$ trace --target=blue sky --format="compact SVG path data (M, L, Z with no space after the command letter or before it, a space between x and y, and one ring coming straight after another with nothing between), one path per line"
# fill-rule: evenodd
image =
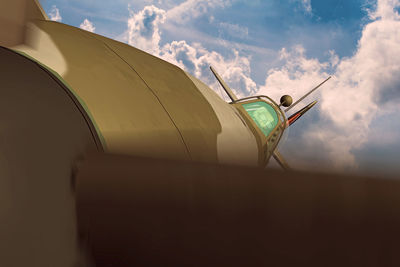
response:
M281 151L291 165L300 169L326 169L394 175L400 173L400 121L397 117L400 107L400 31L399 0L290 0L286 1L270 0L197 0L116 0L112 1L92 0L40 0L44 9L53 19L128 43L180 66L208 84L220 94L220 89L208 69L208 65L213 65L238 95L267 94L278 100L281 95L289 93L296 99L330 75L334 76L320 91L304 101L300 108L315 99L319 100L319 105L294 124L285 143L280 146Z

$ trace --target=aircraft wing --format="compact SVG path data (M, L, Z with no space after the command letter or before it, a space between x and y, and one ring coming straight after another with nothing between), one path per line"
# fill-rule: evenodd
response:
M370 262L384 262L388 258L395 267L400 264L397 241L400 236L398 228L400 221L400 180L393 180L295 172L285 172L227 165L205 164L177 161L149 159L100 153L88 156L79 169L75 188L81 237L93 257L96 266L299 266L325 266L329 258L329 266L371 266Z

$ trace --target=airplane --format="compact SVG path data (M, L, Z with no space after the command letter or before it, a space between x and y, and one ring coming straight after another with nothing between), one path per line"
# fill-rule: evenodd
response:
M268 96L260 95L238 98L212 66L210 69L230 99L229 104L204 83L178 67L154 56L126 44L77 28L50 20L37 0L20 1L1 1L0 12L0 79L2 83L0 100L1 142L0 175L8 179L7 185L13 194L4 192L6 201L1 205L19 205L24 208L24 221L31 221L30 226L22 225L17 211L10 211L10 225L22 227L35 240L37 234L48 231L46 251L55 258L67 257L59 252L76 253L65 249L65 244L73 243L76 229L74 195L67 189L76 167L88 151L125 156L137 156L157 160L162 159L183 162L207 163L228 166L248 166L264 168L273 156L284 169L291 169L276 148L286 130L317 103L314 101L287 117L286 113L331 78L329 77L295 102L287 95L281 96L279 104ZM20 248L21 254L28 255L34 251L35 243L24 238L24 234L3 237L11 247ZM63 232L64 245L59 244L60 228ZM28 211L38 209L42 219ZM24 242L13 243L14 238Z
M50 21L38 2L30 1L33 5L27 19L23 42L15 45L7 45L7 41L11 42L17 33L21 35L21 31L9 31L9 27L3 26L2 53L25 62L21 65L34 63L64 90L85 119L97 148L108 152L153 157L266 167L272 155L284 169L289 169L288 165L276 148L285 130L313 106L316 102L311 103L289 117L285 113L299 103L306 95L293 104L291 96L283 95L279 105L267 96L259 95L239 99L211 66L211 70L229 97L231 102L227 103L221 99L208 86L178 67L128 45L70 26L58 22ZM327 81L330 77L313 89L310 93ZM284 112L281 107L288 107Z

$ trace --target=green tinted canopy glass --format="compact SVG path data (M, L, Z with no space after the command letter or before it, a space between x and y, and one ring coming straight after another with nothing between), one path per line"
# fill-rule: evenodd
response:
M251 103L243 104L242 105L246 111L257 125L264 134L266 136L268 136L273 129L275 128L279 121L278 116L276 112L272 106L264 102L258 101L260 102L255 102Z

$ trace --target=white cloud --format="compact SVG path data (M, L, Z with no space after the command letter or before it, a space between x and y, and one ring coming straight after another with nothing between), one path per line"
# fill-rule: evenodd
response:
M244 39L248 37L248 28L246 27L241 26L237 24L233 24L225 22L222 22L219 24L220 28L220 33L226 32L230 36L239 38Z
M160 53L159 45L161 38L160 30L159 28L160 24L164 23L166 16L165 17L166 12L152 5L151 6L147 6L142 10L135 14L131 9L130 12L130 17L128 20L128 31L127 36L129 44L143 50L156 55Z
M187 23L188 21L199 17L205 14L208 14L211 9L218 8L223 8L231 4L231 0L188 0L169 10L168 9L167 16L168 20L181 24Z
M62 17L61 16L58 8L54 5L53 4L51 11L50 9L49 16L50 20L51 20L55 21L60 22L62 21Z
M299 98L312 88L310 88L311 86L318 83L324 78L329 77L325 70L332 64L326 63L322 63L315 59L307 59L305 55L305 49L299 45L289 51L285 48L281 49L280 54L280 58L285 64L279 68L269 70L264 85L260 87L259 93L268 95L277 102L283 94L289 94L295 99Z
M209 66L213 66L227 83L229 84L238 96L246 96L244 95L255 93L257 89L256 84L250 77L250 61L247 57L240 56L236 50L233 50L233 55L229 58L225 58L220 54L214 51L208 51L199 44L189 45L184 41L174 42L164 45L162 48L160 56L164 59L179 66L193 75L207 83L216 91L219 92L219 85L211 73ZM246 91L241 91L244 87Z
M370 18L375 20L376 19L381 18L384 20L395 20L400 18L398 13L395 10L395 8L400 6L400 1L398 0L377 0L376 7L373 11L369 10L369 14Z
M256 83L250 79L250 59L240 56L236 50L233 50L230 58L226 59L220 54L214 51L209 51L199 44L189 44L185 41L175 41L161 45L160 43L161 37L160 26L165 23L166 15L165 11L154 6L146 6L144 9L136 13L131 12L131 16L128 21L128 43L131 45L150 53L179 66L200 79L210 84L218 92L220 91L218 85L209 68L210 65L217 69L222 77L229 83L239 96L244 94L239 90L235 90L234 87L239 89L246 88L246 94L256 92ZM190 0L184 3L189 2L193 4Z
M301 2L305 11L307 12L305 13L310 13L308 14L312 13L311 0L301 0Z
M80 24L80 28L87 31L91 32L95 32L95 28L92 22L91 22L87 19L86 19Z
M260 93L275 92L275 99L281 94L288 92L293 94L297 98L313 85L327 76L325 72L327 68L335 66L333 77L320 92L322 100L320 104L322 118L314 123L310 123L310 129L302 135L303 150L313 151L318 154L321 150L328 154L329 162L324 162L331 167L343 169L357 167L357 163L352 151L359 149L369 142L369 132L374 120L379 119L378 112L387 109L393 111L393 106L385 105L393 97L400 98L400 81L399 77L400 69L400 22L398 14L394 10L399 1L385 0L379 0L375 13L371 13L377 20L366 25L362 32L362 36L358 43L358 49L352 57L339 60L334 54L329 62L320 62L315 59L306 58L300 46L289 52L282 50L281 54L286 63L282 68L269 71L264 88L262 87ZM282 86L293 88L286 91L283 90ZM307 162L309 167L314 163ZM315 144L319 144L318 151ZM397 105L397 113L400 109Z

